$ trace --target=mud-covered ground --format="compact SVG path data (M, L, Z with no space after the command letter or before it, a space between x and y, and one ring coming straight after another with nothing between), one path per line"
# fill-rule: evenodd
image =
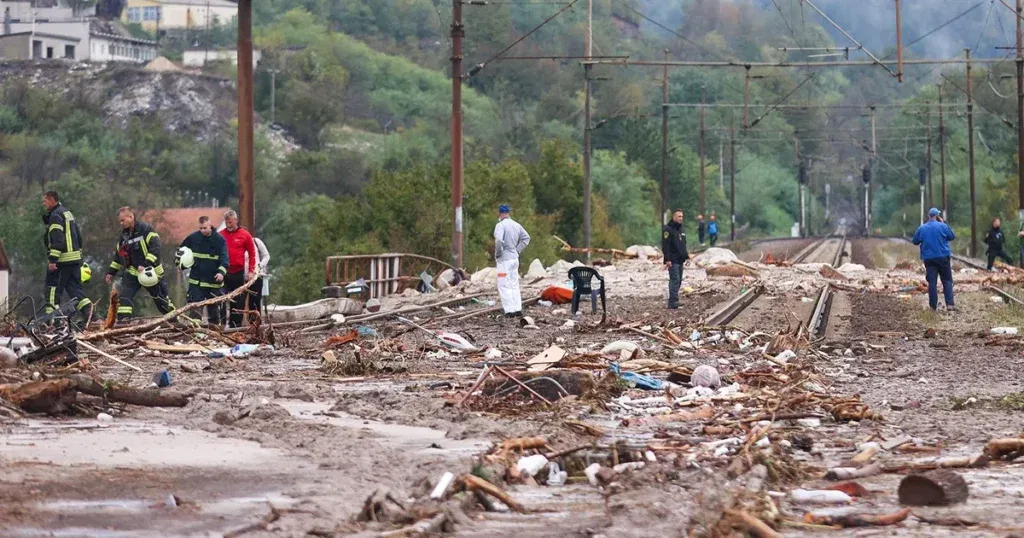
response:
M383 487L404 499L423 496L444 472L465 473L492 444L508 438L543 435L554 449L611 441L634 442L686 437L700 444L707 420L647 423L590 401L570 397L549 408L456 406L489 362L513 369L553 344L591 362L605 344L624 339L639 343L648 357L683 367L712 364L727 378L752 367L796 374L764 360L759 348L707 345L696 350L670 347L621 326L656 332L662 327L676 328L683 341L712 312L753 282L753 278L707 278L702 269L688 267L680 311L664 309L665 271L656 263L626 262L605 273L608 283L608 323L599 327L600 315L571 316L566 305L528 307L537 328L521 328L517 322L483 315L463 321L430 321L447 313L436 310L416 314L419 323L461 334L481 347L501 350L500 358L448 353L428 333L391 321L367 322L379 335L330 348L342 365L323 369L324 340L344 330L290 334L278 351L235 359L213 359L137 350L120 356L146 371L136 375L116 364L90 355L100 375L142 387L162 367L172 372L174 390L194 394L185 409L112 406L112 422L90 417L34 417L0 423L0 536L217 536L245 527L247 537L378 535L391 526L356 521L365 499ZM852 261L870 268L840 281L826 338L798 351L800 368L811 368L831 395L858 396L884 419L802 425L790 420L774 421L771 436L809 435L816 449L787 455L809 470L802 478L765 486L772 491L823 487L822 472L855 455L859 443L908 435L934 452L881 451L876 460L884 463L977 454L990 438L1020 436L1024 430L1024 341L988 335L991 327L1024 326L1021 309L991 299L976 273L958 273L957 313L929 312L925 295L912 288L924 281L920 268L892 269L914 253L903 244L879 238L851 242ZM560 486L504 485L531 514L477 511L453 530L458 536L677 536L708 531L749 478L729 476L729 456L690 461L669 451L639 471L624 474L610 496L583 480ZM972 496L955 507L915 509L926 517L957 517L990 525L970 530L924 523L913 516L891 528L831 530L794 526L780 529L787 536L952 535L1001 536L1023 532L1018 503L1024 492L1024 469L999 463L985 469L963 470ZM772 333L794 327L809 314L810 299L827 279L811 269L762 266L760 277L769 292L733 324L743 331ZM843 506L804 505L780 497L779 508L793 521L808 513L891 513L900 509L895 493L902 474L887 473L858 481L875 493ZM595 438L567 425L574 420L607 429L605 438ZM550 278L526 286L524 298L559 279ZM281 508L278 520L251 529L272 511ZM772 256L800 250L788 240ZM659 395L634 389L626 393L635 399ZM485 308L487 304L467 304L460 313ZM1024 298L1024 290L1003 286L1008 292Z

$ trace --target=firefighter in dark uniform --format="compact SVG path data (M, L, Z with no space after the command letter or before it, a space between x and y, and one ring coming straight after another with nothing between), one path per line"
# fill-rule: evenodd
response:
M189 235L182 243L176 257L176 264L183 270L189 269L187 299L189 303L195 303L222 295L223 281L228 269L229 260L226 241L223 236L215 231L209 217L203 215L199 220L199 230ZM207 306L210 325L220 325L220 305Z
M48 251L48 269L45 280L46 289L45 312L50 313L59 308L61 295L65 292L75 300L75 309L81 314L83 321L88 320L92 310L92 301L86 296L82 283L83 276L82 261L82 240L79 228L72 213L60 202L58 192L48 190L43 197L43 203L47 211L42 218L45 228L44 243Z
M689 258L686 243L686 236L683 225L683 213L681 209L674 209L671 221L663 227L662 242L662 249L665 266L669 273L669 286L668 309L679 309L679 299L678 295L683 276L683 267Z
M109 285L117 273L123 270L126 274L122 274L119 296L118 319L123 320L132 316L134 312L134 298L141 288L145 288L154 299L158 309L163 315L175 309L168 296L168 287L163 278L164 270L160 262L161 241L151 224L137 221L131 207L124 207L118 210L118 219L123 229L117 245L114 259L111 263L105 279Z

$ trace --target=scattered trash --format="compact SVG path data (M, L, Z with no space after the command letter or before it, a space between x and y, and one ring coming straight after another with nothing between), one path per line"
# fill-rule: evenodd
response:
M485 353L484 357L489 360L493 360L498 359L502 357L502 350L495 348L489 348Z
M247 356L257 351L273 351L275 346L264 344L239 344L229 348L220 348L212 350L207 354L208 358L223 358L228 357L235 358Z
M368 312L372 313L376 313L380 311L382 306L380 300L375 298L370 298L366 303L365 307Z
M455 475L450 472L445 472L439 480L430 495L430 499L439 499L443 498L445 494L455 479Z
M789 360L791 360L797 357L796 353L794 351L787 349L775 356L776 361L782 364L787 364Z
M546 467L548 463L548 458L541 454L522 457L517 463L517 470L521 473L531 477L537 474L542 469Z
M437 336L441 342L453 349L462 351L473 352L477 351L477 347L475 346L459 334L450 332L441 332L437 334Z
M152 378L151 387L163 388L171 385L172 384L170 375L167 369L163 369L156 373Z
M621 351L626 351L638 358L643 358L646 354L635 342L624 340L620 340L608 344L603 347L600 352L603 355L619 355Z
M665 384L662 381L647 375L638 374L633 372L621 372L619 364L613 362L609 368L612 373L618 376L632 386L643 389L650 390L661 390Z
M990 296L990 301L994 303L1004 303L1005 301L1003 297L999 296Z
M536 304L541 307L545 307L545 308L554 306L552 305L554 304L550 301L543 300L539 300Z
M830 515L832 514L820 515L811 513L807 513L804 518L804 523L816 525L835 526L846 528L851 527L885 526L892 525L904 521L911 513L911 509L907 508L895 513L880 515L850 514Z
M528 329L538 329L535 321L532 317L528 316L523 316L519 321L520 327Z
M528 370L533 372L544 371L562 360L566 354L565 350L557 346L551 346L543 352L530 359L527 363L529 366Z
M643 469L647 463L640 461L637 462L629 462L623 463L616 465L612 468L616 473L624 473L628 471L634 471Z
M853 499L847 494L841 491L829 490L814 490L796 489L791 492L790 496L793 501L797 503L837 504L851 503Z
M696 387L702 387L715 389L721 386L721 380L717 369L709 365L699 365L693 372L691 379L691 384Z
M114 419L113 418L112 416L106 413L99 413L96 418L99 422L110 422Z
M565 322L560 328L563 330L572 330L576 327L576 323L575 321L570 319Z
M376 330L370 327L364 326L357 326L356 329L360 337L376 337L378 334Z
M549 470L548 478L546 484L549 486L560 486L565 485L569 474L565 471L561 471L558 464L554 462L550 462L548 466Z
M991 334L1000 335L1018 335L1018 327L996 327L991 329Z

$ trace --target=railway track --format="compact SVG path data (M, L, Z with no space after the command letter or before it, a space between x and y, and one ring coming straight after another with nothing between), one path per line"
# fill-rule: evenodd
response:
M815 262L824 263L828 263L835 268L839 266L843 258L846 254L846 249L848 242L845 234L841 235L824 237L810 244L796 254L791 260L795 263L811 263Z
M813 304L807 316L800 320L797 336L806 336L812 340L824 337L828 328L833 302L837 291L827 283L815 293ZM757 282L711 314L705 321L705 325L723 327L729 325L740 316L754 305L768 299L765 294L765 287L763 283Z

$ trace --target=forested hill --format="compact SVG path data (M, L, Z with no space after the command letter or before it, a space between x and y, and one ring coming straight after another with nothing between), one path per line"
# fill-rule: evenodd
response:
M450 3L439 0L269 0L254 3L256 45L264 54L257 74L256 105L263 125L257 135L257 230L273 252L277 299L297 302L317 295L325 255L403 250L448 259L451 215L448 173L450 93ZM729 125L736 125L736 220L745 237L787 234L799 215L794 137L809 172L808 222L812 232L829 231L840 218L860 223L863 194L859 171L868 164L871 121L868 108L768 108L775 104L851 105L917 103L915 108L876 108L877 157L874 163L874 225L886 234L913 230L919 168L927 168L926 142L931 124L933 183L938 191L937 83L945 81L944 102L964 103L962 65L935 69L909 65L902 85L880 66L815 69L752 68L750 130L742 130L742 110L710 106L706 111L705 150L706 212L716 214L728 234ZM465 6L465 68L487 62L466 84L466 264L470 270L490 263L488 248L498 202L509 202L536 239L525 256L552 261L559 253L553 234L575 244L581 242L582 194L583 70L576 59L505 60L494 57L523 35L533 32L505 56L581 56L586 38L585 3L512 0ZM213 194L224 207L235 203L234 129L230 120L206 141L168 130L159 119L142 117L112 123L99 93L67 107L48 90L6 80L0 95L0 169L6 210L0 213L0 235L20 267L14 282L20 293L39 289L43 254L38 244L38 195L45 187L62 189L86 226L87 254L99 263L114 231L107 205L176 206L194 202L195 190ZM594 0L594 55L654 59L688 60L736 59L762 62L809 58L821 52L785 52L779 48L847 46L823 19L798 0ZM658 188L661 171L661 68L602 64L594 68L594 243L611 248L658 241ZM1015 187L1014 131L1003 120L1015 117L1011 63L975 67L979 222L996 215L1013 220ZM699 205L699 112L696 108L672 107L669 124L669 205L683 208L691 225ZM671 68L668 99L674 103L698 103L703 91L710 105L743 103L743 68ZM945 55L951 39L1008 44L998 29L1013 19L999 10L985 23L988 2L913 46L907 57ZM965 107L945 110L946 173L953 224L961 232L968 213ZM881 21L892 12L889 2L876 1L877 26L863 27L848 14L850 1L820 0L814 3L881 57L890 56L893 34ZM924 35L973 5L950 1L915 15L919 2L904 2L907 39ZM274 120L302 149L286 153L267 139L274 75ZM831 185L830 221L825 221L825 184ZM25 158L45 172L27 174ZM218 104L220 114L234 105Z

